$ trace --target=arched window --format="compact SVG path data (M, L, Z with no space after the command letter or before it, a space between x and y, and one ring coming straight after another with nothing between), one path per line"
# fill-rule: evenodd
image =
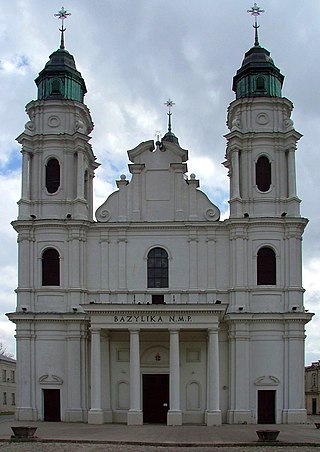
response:
M168 254L164 249L160 248L154 248L148 253L147 262L147 288L168 288Z
M276 285L276 259L275 252L269 247L263 247L259 249L257 256L257 285Z
M263 156L259 157L256 163L256 185L259 190L263 192L265 192L269 190L271 183L271 164L269 160L266 156Z
M51 94L54 95L60 95L61 93L61 84L59 79L54 79L52 82L51 90Z
M57 191L60 186L60 165L58 160L54 158L52 158L48 160L46 167L46 188L49 193L53 193L57 192Z
M48 248L43 252L42 257L42 286L60 286L60 257L58 251L52 248Z
M260 76L258 78L257 76L256 83L256 89L260 91L261 91L265 90L265 82L264 77Z

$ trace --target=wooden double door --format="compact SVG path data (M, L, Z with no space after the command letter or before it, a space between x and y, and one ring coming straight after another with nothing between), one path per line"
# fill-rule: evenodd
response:
M169 374L143 374L143 423L167 423L167 414L169 407Z

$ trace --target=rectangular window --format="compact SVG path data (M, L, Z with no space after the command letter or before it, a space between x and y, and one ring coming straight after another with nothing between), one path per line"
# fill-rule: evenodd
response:
M13 370L11 370L11 382L14 383L15 383L15 371Z
M15 393L12 393L11 396L11 402L12 406L15 406Z
M6 382L7 380L7 373L6 369L3 369L2 372L2 382Z
M3 392L3 405L7 405L7 393L5 392Z

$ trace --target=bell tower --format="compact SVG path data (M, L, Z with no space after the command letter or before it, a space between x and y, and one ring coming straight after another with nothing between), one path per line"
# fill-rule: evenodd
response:
M96 162L89 142L93 124L90 113L83 101L86 90L85 82L76 67L73 56L64 48L64 30L63 22L69 14L62 7L57 15L62 21L60 48L51 54L47 63L35 81L38 89L37 100L28 103L26 109L29 119L25 126L25 131L16 139L22 146L23 163L22 176L22 194L19 204L19 220L42 219L67 219L92 220L92 201L93 197L92 184L95 169L99 166Z
M287 216L295 217L300 216L300 201L296 193L295 154L296 144L302 135L294 129L293 122L290 118L293 107L291 101L281 96L284 77L274 63L269 51L260 46L258 36L257 16L263 11L256 5L249 11L255 18L255 39L254 46L246 53L243 61L233 80L233 90L236 95L236 100L231 103L228 110L227 125L230 131L226 136L227 142L226 161L224 165L229 169L230 183L230 218L253 217Z

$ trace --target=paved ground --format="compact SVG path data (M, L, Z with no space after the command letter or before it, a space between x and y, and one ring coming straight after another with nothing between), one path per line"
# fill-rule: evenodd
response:
M320 422L320 417L311 417L307 424L285 425L225 425L214 427L188 425L172 427L163 425L128 426L115 424L95 425L76 423L19 422L10 419L0 423L0 452L13 452L18 451L29 452L49 452L53 451L66 452L80 451L141 452L156 452L160 451L179 452L207 452L215 450L219 452L248 452L309 451L315 451L320 452L320 430L316 429L314 422ZM12 425L20 425L37 426L37 442L10 442L11 430ZM261 429L278 429L280 432L277 443L267 444L262 444L257 441L256 430Z
M214 451L219 452L284 452L319 452L320 448L311 446L249 446L242 447L236 446L232 447L222 446L217 446L205 447L201 446L197 447L179 447L157 446L118 445L110 445L106 444L102 445L96 444L69 444L49 443L51 444L42 443L6 444L0 443L0 452L77 452L148 452L210 452Z

